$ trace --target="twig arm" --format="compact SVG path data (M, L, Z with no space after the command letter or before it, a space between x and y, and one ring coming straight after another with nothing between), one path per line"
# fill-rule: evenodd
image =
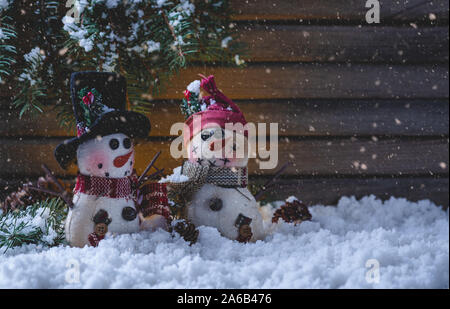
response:
M154 173L150 174L150 175L145 177L142 181L142 183L143 183L148 180L163 174L164 172L164 168L160 170L158 168L157 171Z
M59 182L57 178L55 177L53 173L48 167L46 164L42 164L41 167L45 172L46 174L58 188L61 192L64 192L65 190Z
M64 193L66 192L57 192L43 188L41 188L33 186L28 185L27 188L28 188L35 191L41 192L52 195L58 197L59 197L64 200L64 202L70 207L68 208L73 208L73 203Z
M159 157L161 153L161 151L159 151L153 158L146 168L142 174L139 178L138 181L138 185L140 185L145 177L145 176L148 172L153 166L156 161Z

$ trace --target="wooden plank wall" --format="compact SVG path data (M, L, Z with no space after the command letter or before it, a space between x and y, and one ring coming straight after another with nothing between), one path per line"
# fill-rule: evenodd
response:
M249 45L250 52L245 69L222 68L214 66L193 68L184 71L171 81L168 91L153 101L154 108L148 115L152 123L152 133L136 147L139 172L157 150L164 150L159 164L171 169L181 163L169 156L170 126L175 122L183 120L178 108L178 103L187 84L197 78L197 73L215 74L221 89L238 103L250 122L279 122L279 162L292 161L281 182L269 192L269 198L283 198L293 194L310 204L320 203L335 204L341 195L365 196L372 193L381 198L392 196L403 197L413 200L428 198L448 208L449 120L449 94L448 65L449 57L448 0L423 1L419 0L381 1L381 23L368 25L365 21L365 1L361 0L250 0L244 1L232 0L235 23L240 32L240 39ZM25 178L35 178L41 174L39 164L45 162L61 176L71 178L76 172L76 166L65 172L58 168L52 154L54 147L71 134L57 127L54 112L48 111L37 120L28 118L18 121L16 113L8 108L9 102L3 101L0 106L0 186L10 188ZM274 170L260 170L253 159L249 166L253 183L264 183Z

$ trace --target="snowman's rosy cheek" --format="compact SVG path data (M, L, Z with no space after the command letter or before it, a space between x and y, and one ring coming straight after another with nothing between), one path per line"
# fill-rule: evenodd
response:
M104 162L107 162L107 156L102 153L93 153L95 154L91 154L87 162L87 168L91 171L102 170L105 166Z

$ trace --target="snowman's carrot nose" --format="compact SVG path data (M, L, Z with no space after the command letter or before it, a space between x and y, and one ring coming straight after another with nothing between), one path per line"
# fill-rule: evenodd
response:
M132 151L127 154L122 156L120 156L116 157L113 162L114 166L118 168L122 167L129 159L132 154Z

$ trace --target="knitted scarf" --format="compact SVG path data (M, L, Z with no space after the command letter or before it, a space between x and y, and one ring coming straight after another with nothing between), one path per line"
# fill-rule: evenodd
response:
M248 182L247 167L225 167L203 166L199 164L188 161L185 161L182 168L182 174L185 175L197 183L201 185L208 183L223 187L231 188L238 187L246 187Z
M185 161L182 167L182 175L189 177L188 181L176 183L168 183L170 190L169 195L171 199L181 200L185 202L190 201L193 195L205 184L211 184L227 188L243 188L247 187L248 179L247 167L221 167L203 166L199 164L188 161Z
M82 193L90 195L113 198L133 198L133 185L138 180L134 177L116 178L110 178L93 176L89 176L78 174L75 188L74 189L74 193Z

